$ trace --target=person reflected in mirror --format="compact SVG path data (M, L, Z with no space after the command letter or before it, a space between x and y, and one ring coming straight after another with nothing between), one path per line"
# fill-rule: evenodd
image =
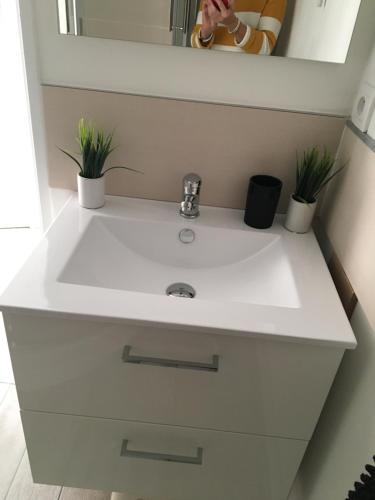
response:
M196 23L191 36L191 46L195 48L234 51L262 55L271 55L275 47L285 15L287 0L202 0Z

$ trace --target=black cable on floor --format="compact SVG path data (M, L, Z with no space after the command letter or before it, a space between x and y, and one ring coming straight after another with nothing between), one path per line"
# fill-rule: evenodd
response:
M360 477L360 482L354 482L354 490L349 491L348 496L346 500L375 500L375 466L368 464L365 467L367 474L363 473ZM373 459L375 462L375 454Z

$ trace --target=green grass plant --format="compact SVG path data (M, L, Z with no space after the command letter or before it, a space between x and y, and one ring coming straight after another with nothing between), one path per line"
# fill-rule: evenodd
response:
M141 172L132 168L123 166L113 166L104 170L105 164L110 154L114 151L115 147L112 146L114 132L107 135L101 130L96 131L93 124L81 118L78 124L78 130L77 141L79 146L81 162L71 153L63 149L59 148L62 152L75 162L79 168L79 176L90 179L96 179L101 177L111 170L116 169L123 169L139 173Z
M325 148L322 153L316 146L305 151L302 158L297 157L296 180L296 189L293 198L297 201L304 203L315 203L321 191L344 167L341 167L334 170L334 166L336 161L332 154Z

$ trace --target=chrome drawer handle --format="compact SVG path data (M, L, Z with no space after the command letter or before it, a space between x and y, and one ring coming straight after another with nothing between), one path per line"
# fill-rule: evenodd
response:
M212 355L212 363L203 363L168 359L148 357L138 356L129 354L132 346L126 345L123 352L122 358L124 363L140 364L153 365L165 367L169 367L176 368L198 370L203 371L218 372L219 368L219 355Z
M123 440L122 444L121 453L122 457L134 458L150 460L165 461L169 462L189 464L198 465L203 465L203 448L197 448L197 453L195 457L166 454L142 451L136 451L128 449L129 440Z

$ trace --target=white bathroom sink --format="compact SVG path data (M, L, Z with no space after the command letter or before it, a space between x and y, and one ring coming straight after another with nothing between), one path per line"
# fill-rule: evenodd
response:
M355 347L356 341L313 233L298 236L285 230L278 216L272 228L264 231L252 229L243 223L243 211L202 206L200 218L193 220L183 219L178 213L178 204L108 196L105 207L97 210L87 210L79 207L74 194L0 300L0 309L7 311L29 311L110 319L168 328L252 336L266 336L311 343L339 345L346 349ZM194 290L195 298L167 297L166 290L175 283L183 283ZM179 236L185 230L182 240Z
M250 230L245 226L238 229L227 229L195 224L176 216L176 222L135 220L119 218L93 216L58 279L62 282L106 288L165 295L168 286L174 283L184 283L193 287L197 298L207 300L220 300L287 307L299 307L299 301L291 266L280 235L270 232L264 233ZM188 239L187 243L182 242L184 235Z

